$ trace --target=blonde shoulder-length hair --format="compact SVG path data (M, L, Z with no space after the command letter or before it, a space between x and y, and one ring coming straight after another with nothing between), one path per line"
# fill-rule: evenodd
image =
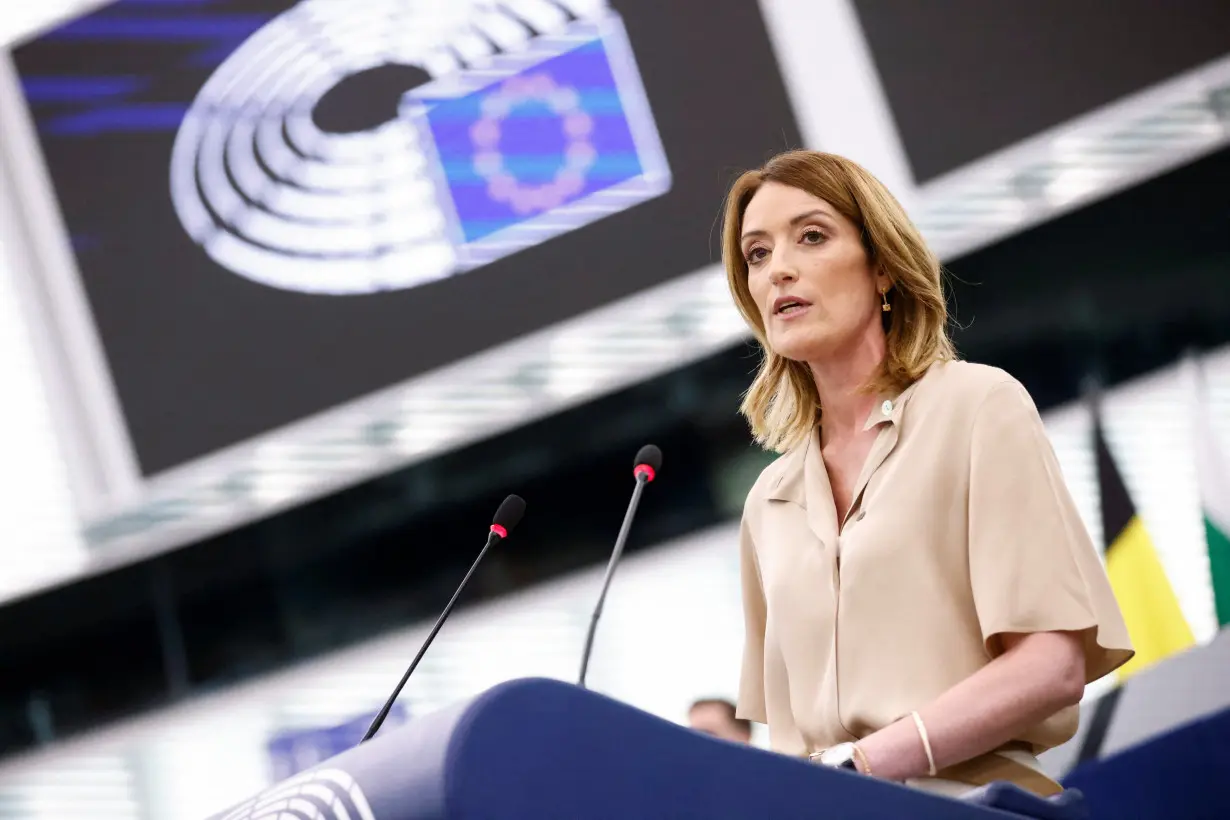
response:
M725 202L722 252L730 290L739 310L763 349L763 359L739 409L748 421L756 441L767 449L783 453L806 439L820 422L820 400L808 364L789 360L773 352L767 343L764 325L748 288L748 270L740 242L744 212L752 197L766 181L798 188L827 202L859 229L870 263L889 277L891 311L883 314L887 339L887 352L880 369L864 387L867 392L896 394L920 377L933 362L957 358L947 330L947 312L940 264L898 201L872 174L848 159L828 153L799 150L778 154L760 168L743 173L733 184Z

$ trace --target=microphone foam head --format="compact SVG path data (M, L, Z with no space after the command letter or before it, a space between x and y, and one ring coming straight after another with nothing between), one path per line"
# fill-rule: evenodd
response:
M519 523L524 514L526 507L526 503L521 497L514 494L506 497L497 510L493 520L493 527L499 527L505 537Z
M651 482L661 466L663 456L661 451L657 446L650 444L642 447L637 454L634 463L634 475L645 474Z

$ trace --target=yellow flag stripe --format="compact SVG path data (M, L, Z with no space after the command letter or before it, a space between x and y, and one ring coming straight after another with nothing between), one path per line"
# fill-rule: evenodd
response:
M1121 681L1166 657L1184 650L1196 642L1146 530L1138 516L1134 516L1106 551L1107 571L1136 652L1134 657L1118 671Z

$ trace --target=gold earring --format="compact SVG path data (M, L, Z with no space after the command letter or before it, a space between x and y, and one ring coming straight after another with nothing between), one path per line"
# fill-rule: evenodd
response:
M890 312L892 308L887 299L887 290L883 290L885 291L881 291L882 301L882 312Z

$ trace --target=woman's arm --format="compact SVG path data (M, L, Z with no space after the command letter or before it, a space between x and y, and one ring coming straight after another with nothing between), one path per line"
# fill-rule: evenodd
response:
M971 431L968 512L969 575L978 626L994 659L919 710L939 770L993 750L1082 697L1085 681L1109 673L1131 657L1130 641L1099 554L1081 520L1035 404L1018 381L1008 378L992 386L976 413ZM929 766L914 720L908 716L858 742L873 775L900 780L927 775Z
M994 750L1066 706L1078 703L1083 695L1086 671L1082 634L1069 632L1042 632L1025 635L1003 634L1004 653L918 711L926 728L937 770ZM874 776L898 781L928 775L929 766L923 743L912 718L908 716L857 742Z

